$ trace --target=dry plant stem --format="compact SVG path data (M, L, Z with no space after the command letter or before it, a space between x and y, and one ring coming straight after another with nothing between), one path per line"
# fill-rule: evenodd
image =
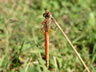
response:
M30 58L28 63L26 67L24 72L27 72L29 66L30 66L32 59L33 58Z
M89 68L88 67L83 60L78 52L75 48L70 40L63 30L60 26L56 21L54 17L51 17L52 20L56 25L62 33L70 45L73 49L76 54L80 60L81 62L84 66L88 72L90 72Z
M56 57L53 56L54 63L55 67L55 72L56 72L57 68L57 66Z

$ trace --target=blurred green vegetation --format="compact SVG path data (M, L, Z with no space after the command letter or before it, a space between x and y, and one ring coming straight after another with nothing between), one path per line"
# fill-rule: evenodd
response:
M72 49L64 38L60 31L57 29L54 31L53 29L50 33L50 42L49 46L50 54L50 65L49 70L46 70L44 58L43 60L42 56L43 58L45 54L44 51L45 47L44 46L44 36L42 32L41 33L42 25L43 24L41 24L43 20L44 19L42 15L45 11L45 9L48 9L60 24L78 51L81 55L85 62L88 66L91 71L92 72L96 72L96 0L4 0L0 0L0 72L24 72L26 69L26 72L82 72L86 71L85 69ZM30 65L28 68L28 64L30 63ZM33 59L30 61L31 57ZM53 22L52 25L53 26L54 26ZM55 63L56 60L56 65Z

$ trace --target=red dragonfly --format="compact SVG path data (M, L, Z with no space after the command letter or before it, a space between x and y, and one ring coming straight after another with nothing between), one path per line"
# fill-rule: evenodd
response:
M43 23L42 21L43 26L43 30L45 34L45 55L46 65L47 69L49 65L49 49L48 46L49 48L48 44L49 46L48 38L49 40L48 35L49 29L49 25L51 22L51 17L50 19L51 14L47 9L43 15L44 17Z
M46 65L47 69L49 65L49 40L48 33L50 29L50 28L50 24L52 20L51 18L51 14L47 9L43 15L44 17L43 23L42 21L43 26L43 30L45 34L45 55ZM52 26L51 28L53 29L57 28L55 27L53 28Z

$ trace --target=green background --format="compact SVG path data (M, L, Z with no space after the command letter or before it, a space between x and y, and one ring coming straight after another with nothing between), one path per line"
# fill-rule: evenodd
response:
M50 44L49 45L50 63L49 70L46 69L45 64L44 57L45 53L44 40L44 34L42 31L42 22L44 18L43 16L42 16L46 9L48 9L56 19L57 21L66 33L78 51L85 62L88 66L91 72L96 72L96 0L0 0L0 72L25 72L23 71L30 72L85 72L83 71L87 72L74 52L68 43L65 39L60 31L59 31L57 27L56 30L51 30L49 34L49 40ZM55 26L52 22L51 25L53 27ZM27 65L30 64L30 66Z

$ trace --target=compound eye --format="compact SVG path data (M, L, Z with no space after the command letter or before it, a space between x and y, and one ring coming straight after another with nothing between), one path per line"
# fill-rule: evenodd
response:
M43 15L45 18L49 18L50 16L50 12L46 11Z
M45 18L46 14L46 13L44 13L43 15Z
M50 17L50 16L47 12L46 17Z

